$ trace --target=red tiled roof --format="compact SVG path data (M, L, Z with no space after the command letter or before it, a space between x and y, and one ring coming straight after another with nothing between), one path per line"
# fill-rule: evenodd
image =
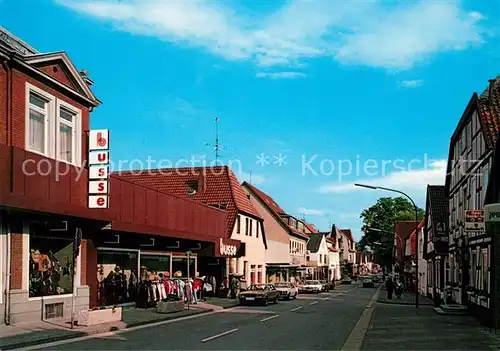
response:
M244 186L245 185L251 189L257 196L259 196L262 201L266 203L266 205L279 215L286 214L286 212L268 195L259 189L252 185L246 182L244 182Z
M286 213L270 196L254 186L244 181L243 186L245 186L253 192L255 196L256 196L266 205L269 210L274 212L275 216L279 218L283 223L287 227L288 227L290 231L299 236L307 238L307 233L302 232L296 228L289 225L282 217L282 215L287 215Z
M416 235L415 230L413 230L410 235L410 245L411 255L415 255L416 253ZM419 230L423 228L425 221L423 220L419 223L418 228Z
M225 166L217 166L208 168L200 167L184 168L158 169L143 171L132 171L115 173L116 176L121 177L129 181L139 183L149 187L156 188L171 194L188 198L194 201L214 206L224 209L228 212L228 222L227 233L229 238L231 236L238 212L242 212L257 218L262 219L247 197L240 185L235 175L229 167ZM198 182L198 190L193 194L189 194L190 184L193 180Z
M317 233L319 232L315 226L314 224L309 223L305 223L306 225L312 233Z
M415 221L396 221L394 225L394 231L400 238L404 240L409 237L412 232L414 231L415 227ZM396 240L396 245L398 249L403 249L402 244L402 240Z
M485 129L486 141L490 148L493 148L497 140L500 129L500 78L498 77L492 82L478 98L478 105L482 123Z

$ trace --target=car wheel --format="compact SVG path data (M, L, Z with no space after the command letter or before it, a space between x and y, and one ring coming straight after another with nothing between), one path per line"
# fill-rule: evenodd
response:
M291 297L291 293L289 293L286 298L287 301L289 301Z
M278 295L274 300L273 303L276 304L278 303L279 299Z
M293 297L294 301L297 297L297 292Z
M268 306L268 302L269 303L267 298L265 298L264 303L265 306Z

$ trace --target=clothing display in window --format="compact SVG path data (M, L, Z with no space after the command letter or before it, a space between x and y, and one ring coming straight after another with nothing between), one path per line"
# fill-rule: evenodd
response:
M70 244L55 254L50 251L46 254L42 253L37 249L31 249L29 263L29 296L32 297L68 294L72 293L73 285L72 283L73 279L72 245ZM60 258L55 255L58 254Z

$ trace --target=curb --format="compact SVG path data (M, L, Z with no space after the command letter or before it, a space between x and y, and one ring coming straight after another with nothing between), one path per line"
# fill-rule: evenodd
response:
M200 315L209 313L214 311L211 309L201 309L195 313L190 314L186 316L172 318L168 318L144 321L140 322L130 323L123 327L111 326L110 329L105 331L96 329L88 332L82 331L76 331L65 335L49 336L45 338L17 342L0 346L0 350L11 350L25 348L37 345L69 340L87 336L95 335L110 331L115 332L120 330L124 330L132 328L165 321L174 321L181 318L196 315Z
M415 302L403 302L405 301L397 302L390 302L386 300L377 300L377 304L378 303L386 305L397 305L414 306L415 304ZM432 303L430 303L419 301L419 306L434 306L434 304Z

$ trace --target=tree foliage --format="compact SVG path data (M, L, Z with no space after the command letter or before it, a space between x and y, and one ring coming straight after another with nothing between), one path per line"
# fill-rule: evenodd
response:
M360 217L363 221L362 230L364 234L356 247L362 251L369 247L374 251L378 260L381 265L389 266L392 264L394 239L394 221L415 220L415 210L413 204L404 197L391 198L391 197L381 198L372 206L362 211ZM417 208L417 218L419 222L424 217L425 212L422 208ZM381 231L374 231L369 229L372 228L378 229Z

